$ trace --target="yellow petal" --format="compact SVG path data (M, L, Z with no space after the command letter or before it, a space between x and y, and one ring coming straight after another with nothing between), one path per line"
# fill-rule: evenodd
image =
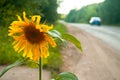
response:
M24 42L25 43L24 39L23 41L22 39L20 46L19 44L20 47L18 51L19 54L22 50L24 50L25 46Z
M40 47L40 51L41 51L40 57L43 57L44 52L43 47Z
M16 28L21 27L21 28L27 26L27 24L23 21L13 21L11 24L12 27Z
M17 43L16 39L12 44L13 45L15 45Z
M40 56L40 54L39 45L34 45L34 50L33 51L34 55L33 53L33 59L35 60L39 60Z
M8 33L8 36L12 36L14 34L12 33Z
M18 51L19 54L21 51L25 49L25 46L23 44Z
M41 17L42 16L37 15L30 17L32 18L32 22L34 22L36 19L36 25L39 25Z
M39 16L35 16L37 17L36 24L39 25L41 17Z
M18 53L22 50L23 50L24 41L23 36L22 34L21 36L18 36L20 37L16 39L14 43L15 52L16 51L18 51Z
M46 32L52 29L53 27L54 26L49 26L42 24L41 26L40 24L40 28L43 30L40 32Z
M56 44L53 38L46 34L45 37L46 37L46 41L48 41L48 42L52 47L56 47Z
M44 56L46 59L49 55L48 47L46 47L48 46L44 47Z
M9 34L8 32L8 36L11 36L15 34L15 35L18 34L23 33L23 29L19 28L16 28L10 27L11 30L8 30Z
M31 50L30 47L26 57L28 57L32 60L33 59L33 55Z
M18 15L17 16L19 21L22 21L21 17Z
M26 57L28 50L28 42L26 41L24 45L24 50L23 57Z
M19 45L21 45L21 41L20 39L17 43L17 44L14 45L15 52L16 51L18 51L21 46Z
M23 18L26 23L30 22L29 21L29 19L27 19L26 14L27 13L23 12Z

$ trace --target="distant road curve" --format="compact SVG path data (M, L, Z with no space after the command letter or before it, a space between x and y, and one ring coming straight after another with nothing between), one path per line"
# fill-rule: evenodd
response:
M96 37L102 40L108 44L112 47L119 51L120 51L120 27L114 26L106 26L104 25L98 26L86 24L71 23L65 23L71 25L75 27L78 27L86 31Z

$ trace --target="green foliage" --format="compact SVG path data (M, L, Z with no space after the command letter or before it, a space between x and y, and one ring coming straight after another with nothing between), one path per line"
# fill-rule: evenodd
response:
M76 16L76 12L78 12L74 9L72 10L71 10L67 16L66 15L65 21L72 22L76 22L77 21Z
M78 10L72 9L74 10L71 10L69 14L66 16L65 21L69 22L73 22L84 23L88 23L89 19L93 16L100 16L97 14L98 10L98 4L91 4L93 5L86 6Z
M57 0L40 0L41 2L39 3L41 3L39 7L40 10L41 8L41 12L43 15L42 14L42 19L43 23L45 21L48 23L52 23L56 21L58 19L57 8L58 7ZM43 4L44 4L44 5L43 6Z
M104 24L120 24L120 15L119 17L120 13L119 7L120 5L120 0L105 0L104 2L97 4L93 4L86 6L82 7L81 9L77 10L74 9L70 11L68 15L66 16L65 21L70 22L86 23L88 23L88 22L92 16L93 17L96 16L101 17L103 25Z
M67 31L66 27L62 24L58 22L56 22L54 28L56 30L62 33Z
M21 55L15 52L12 45L11 45L13 41L12 38L8 37L7 33L8 35L8 29L6 28L0 27L0 64L9 64L15 62L20 56L21 58Z
M80 41L73 36L69 34L65 33L62 34L63 39L67 40L71 42L79 49L81 50L79 51L82 51L82 47Z
M8 25L12 22L11 21L15 20L16 16L15 18L15 15L20 15L22 16L21 12L22 13L24 11L29 15L37 14L42 16L42 22L46 21L48 23L52 23L56 22L56 21L58 18L57 9L58 5L57 0L1 0L0 3L0 26L5 26L3 27L10 26Z
M120 13L119 7L120 5L120 0L105 0L105 2L100 4L100 12L101 10L100 15L101 19L102 17L103 23L108 24L120 24L120 15L119 17Z
M4 26L8 26L11 22L11 21L15 19L15 15L22 13L22 11L26 11L27 9L26 5L28 5L24 3L28 3L28 0L20 0L22 1L16 0L3 0L1 1L0 2L0 15L1 13L0 18L0 25L6 27ZM29 12L28 10L27 12Z
M52 80L78 80L77 76L72 73L68 72L64 72L60 73L55 79Z
M56 76L54 75L60 71L60 67L62 66L63 61L62 60L62 56L60 52L52 52L54 51L50 52L50 56L42 61L46 61L46 65L44 62L44 68L45 68L51 71L52 75L52 76Z
M67 40L68 41L72 43L76 45L75 46L79 49L81 50L79 51L82 51L82 47L80 41L75 37L65 32L60 32L56 30L51 30L53 31L48 32L49 35L55 38L57 38L63 42L64 44Z
M57 43L57 47L55 48L50 47L49 51L50 49L50 56L48 58L44 59L43 60L44 67L51 71L52 75L52 77L55 77L58 73L60 70L59 70L62 65L63 62L62 57L61 50L63 46L63 44L62 44L60 39L55 39ZM66 28L63 24L57 23L56 23L54 27L54 29L60 32L66 32Z

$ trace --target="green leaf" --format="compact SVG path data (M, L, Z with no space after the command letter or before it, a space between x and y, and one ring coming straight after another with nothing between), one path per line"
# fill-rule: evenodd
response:
M4 69L2 69L4 70L0 72L0 77L2 77L7 71L16 66L18 66L22 64L24 64L22 63L26 60L24 59L20 59L18 60L12 64L8 66Z
M76 47L82 51L82 49L81 44L79 40L73 36L67 33L61 33L56 30L51 30L53 31L48 31L48 34L51 36L55 38L59 38L64 44L66 44L66 40L67 40L73 43L73 45L74 43Z
M73 45L74 43L76 47L82 51L82 47L80 41L78 39L71 35L66 33L63 33L62 36L64 39L69 41L73 43Z
M60 39L64 44L66 42L62 37L61 33L56 30L54 30L46 32L51 36L55 38L56 38Z
M63 72L62 74L61 72L55 80L78 80L77 76L75 74L68 72Z

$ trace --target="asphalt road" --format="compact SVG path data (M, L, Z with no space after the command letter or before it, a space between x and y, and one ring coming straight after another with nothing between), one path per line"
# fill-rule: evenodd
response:
M104 25L99 26L86 24L82 24L70 23L66 23L72 25L75 27L78 27L86 31L96 37L102 40L115 49L120 51L120 45L119 47L120 43L120 27L112 26L102 26Z

